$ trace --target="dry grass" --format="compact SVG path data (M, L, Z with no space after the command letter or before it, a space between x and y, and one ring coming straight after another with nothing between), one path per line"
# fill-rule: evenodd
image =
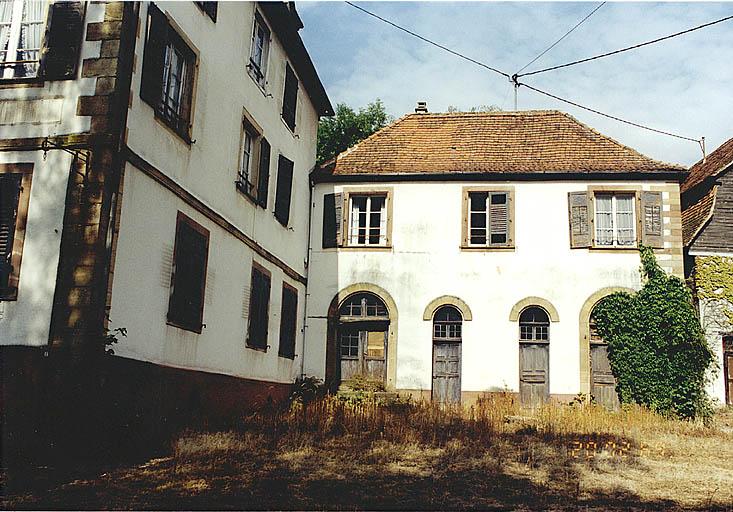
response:
M89 479L70 482L41 491L4 497L4 508L290 509L505 509L659 510L664 509L733 510L733 410L721 411L711 426L667 419L635 406L614 414L596 406L549 406L533 413L521 412L509 396L495 396L468 408L443 408L427 403L382 406L371 402L353 404L332 398L249 416L236 431L207 433L187 432L173 443L171 456Z

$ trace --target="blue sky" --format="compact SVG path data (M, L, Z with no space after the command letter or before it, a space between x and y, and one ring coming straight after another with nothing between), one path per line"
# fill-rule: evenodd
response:
M705 135L708 153L733 136L733 20L630 52L563 69L525 78L527 83L582 104L642 124L696 138ZM342 2L300 2L296 4L306 27L300 31L333 104L343 102L358 108L380 97L395 118L413 111L416 101L427 101L430 112L445 111L450 105L465 109L479 105L495 105L505 110L513 110L513 90L507 79L435 48L364 14ZM437 42L504 71L513 74L587 15L599 3L451 2L356 2L361 6ZM733 3L608 3L527 71L580 59L660 37L733 14ZM702 158L698 144L651 133L613 121L519 88L519 109L556 109L566 111L597 130L655 159L689 165Z

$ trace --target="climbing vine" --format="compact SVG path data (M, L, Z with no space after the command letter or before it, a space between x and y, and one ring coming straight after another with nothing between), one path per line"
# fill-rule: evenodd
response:
M706 256L706 257L695 257L695 273L694 282L698 299L715 302L723 316L729 325L733 325L733 257Z
M658 264L651 248L644 246L640 247L641 271L644 281L642 289L635 293L617 292L603 299L593 312L599 334L608 342L610 364L617 381L617 389L621 402L642 404L658 412L686 418L709 417L711 409L705 386L709 368L714 364L714 356L707 344L693 305L691 293L680 278L666 274Z

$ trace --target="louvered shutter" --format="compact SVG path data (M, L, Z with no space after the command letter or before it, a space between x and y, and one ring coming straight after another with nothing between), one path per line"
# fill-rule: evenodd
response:
M248 345L256 348L267 349L267 339L269 308L270 282L270 277L265 274L257 268L253 268L252 277L252 287L250 299L249 331L248 338Z
M44 40L41 51L41 58L39 70L39 75L48 80L74 79L77 71L84 29L84 18L85 2L77 2L56 1L49 6L48 13L48 18Z
M184 328L200 332L202 322L208 247L208 238L185 222L179 222L174 261L173 289L170 301L168 319L175 324Z
M286 74L284 90L282 117L291 130L295 131L295 125L297 102L298 84L298 80L295 74L289 64L286 64Z
M588 194L587 192L572 192L568 193L569 211L570 239L570 248L582 248L591 247L592 242L591 223L590 217L591 213Z
M489 245L505 245L509 243L509 198L507 193L489 193Z
M11 262L17 215L21 178L21 174L4 174L0 176L0 290L9 286L9 279L13 269L12 268Z
M289 287L283 286L281 316L280 335L279 346L279 355L283 357L293 358L295 354L295 346L297 319L297 308L298 296L297 291L293 290Z
M267 209L268 192L269 186L269 179L270 159L271 147L268 141L263 137L260 144L260 155L258 180L257 201L260 206Z
M169 27L166 17L152 2L148 9L147 37L144 51L142 71L140 96L148 104L157 109L161 104L163 72L165 50L168 42L168 33Z
M641 193L642 236L642 243L653 248L663 248L662 213L662 192L651 192L645 191Z
M341 245L341 229L343 221L343 217L342 213L343 207L343 195L340 193L326 194L324 197L323 222L322 229L322 248L332 248Z
M278 170L275 207L275 216L282 225L287 226L289 219L293 173L294 163L280 154L278 164Z

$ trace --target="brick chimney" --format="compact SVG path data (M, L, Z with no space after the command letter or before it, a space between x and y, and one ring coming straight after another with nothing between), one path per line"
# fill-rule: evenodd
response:
M415 113L423 114L428 113L427 104L425 101L418 101L415 109Z

